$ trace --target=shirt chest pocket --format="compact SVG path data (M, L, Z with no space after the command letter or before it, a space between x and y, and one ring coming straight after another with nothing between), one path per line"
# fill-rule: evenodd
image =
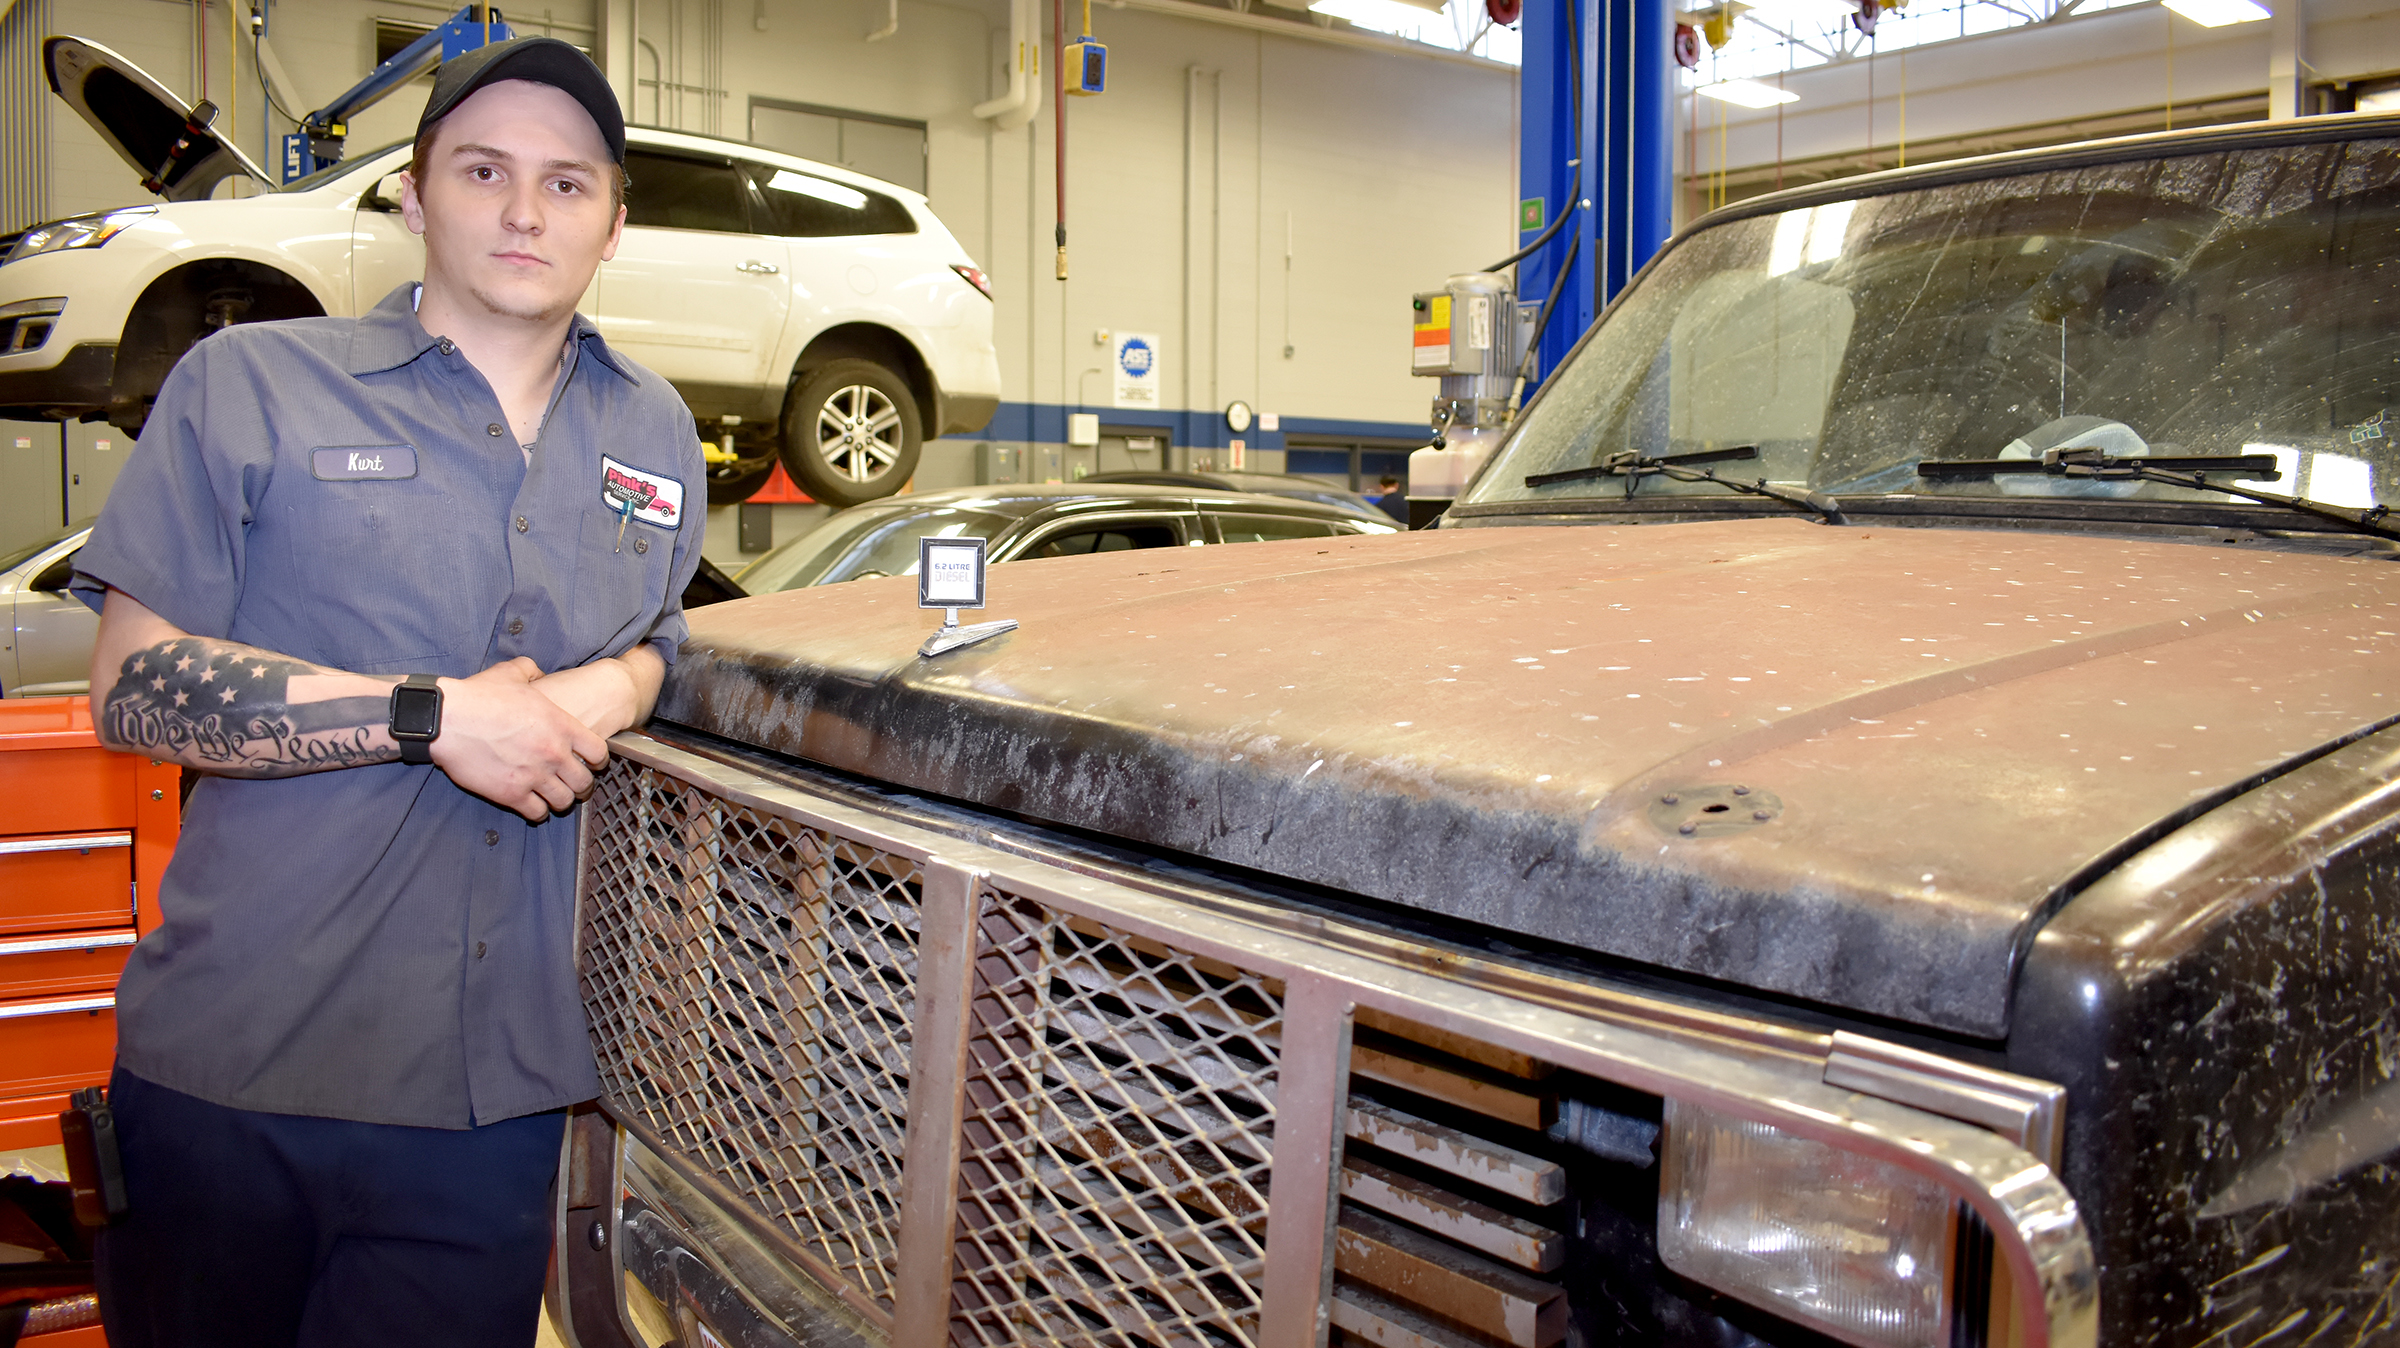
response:
M662 607L678 532L594 506L582 512L576 579L568 609L576 644L596 654L615 652L644 636Z
M291 575L318 605L324 654L342 667L362 672L394 672L438 656L481 656L486 636L470 618L482 590L473 556L492 553L472 510L424 477L338 481L306 480L281 502ZM505 568L505 560L487 561L485 568ZM486 626L491 605L483 605Z

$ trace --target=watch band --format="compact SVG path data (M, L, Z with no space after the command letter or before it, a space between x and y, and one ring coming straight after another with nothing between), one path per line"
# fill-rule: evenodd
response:
M435 674L411 674L392 690L389 717L389 733L400 749L402 763L414 765L426 765L432 763L430 745L440 734L442 695Z

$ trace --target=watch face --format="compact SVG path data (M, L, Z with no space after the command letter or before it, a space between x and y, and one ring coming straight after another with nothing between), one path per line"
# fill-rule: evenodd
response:
M439 724L440 694L439 689L404 687L395 688L389 730L395 736L410 736L418 738L431 738L437 733Z

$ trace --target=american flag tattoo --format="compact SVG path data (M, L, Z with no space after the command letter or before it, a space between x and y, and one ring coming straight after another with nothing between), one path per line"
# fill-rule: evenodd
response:
M370 732L387 721L388 706L384 699L349 697L290 705L289 684L293 676L320 673L314 666L229 642L185 636L138 651L126 659L103 710L106 736L114 742L191 758L221 771L289 769L295 765L330 767L397 757L397 749L370 747Z

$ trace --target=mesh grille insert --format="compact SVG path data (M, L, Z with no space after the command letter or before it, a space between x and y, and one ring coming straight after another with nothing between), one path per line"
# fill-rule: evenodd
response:
M1037 1341L1168 1346L1246 1345L1255 1341L1263 1280L1274 1095L1282 1012L1281 985L1002 893L993 893L982 914L970 1039L952 1339L965 1345Z
M919 925L920 878L916 862L733 803L654 770L621 761L588 805L581 974L603 1086L615 1105L722 1181L887 1311L891 1305Z

